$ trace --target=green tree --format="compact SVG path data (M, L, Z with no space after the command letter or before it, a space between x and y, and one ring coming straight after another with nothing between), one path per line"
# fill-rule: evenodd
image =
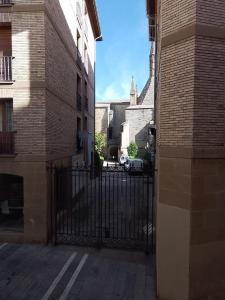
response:
M128 153L129 157L134 157L134 159L137 155L138 151L138 147L136 143L132 142L131 141L130 146L129 144L127 151L128 149Z
M102 156L103 155L103 151L106 146L106 138L105 134L101 133L96 133L95 136L95 148L97 152L100 155L98 156Z

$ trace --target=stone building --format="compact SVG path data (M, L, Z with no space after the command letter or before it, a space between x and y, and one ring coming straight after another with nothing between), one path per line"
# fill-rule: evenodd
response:
M71 159L88 162L93 148L95 91L95 41L101 39L101 35L95 1L73 0L9 0L0 2L0 240L11 241L24 241L47 242L50 236L51 209L50 204L50 184L48 174L48 168L51 162L64 159L64 163L71 164Z
M95 132L102 132L107 138L107 147L105 155L108 159L113 157L118 158L118 153L120 152L121 144L121 131L122 125L125 121L125 113L127 106L128 108L131 102L121 100L119 101L108 102L100 103L96 103L95 110L95 117L96 115L95 124Z
M152 76L147 82L140 96L138 96L134 83L132 78L130 97L130 106L126 108L125 115L125 121L122 125L121 148L121 153L127 154L127 148L131 142L135 142L138 146L139 152L139 156L144 156L146 149L149 145L148 146L151 125L155 124L154 123L154 77Z
M137 88L135 86L134 79L132 78L130 94L130 99L126 101L113 101L101 103L96 103L96 124L95 131L104 133L107 137L107 158L117 158L122 154L127 154L127 148L131 142L135 142L138 146L139 150L139 155L144 156L149 138L149 131L154 118L153 109L154 111L154 77L152 76L147 82L140 96L138 96Z
M147 0L147 8L149 17L150 39L156 42L157 61L156 70L156 80L157 100L156 110L157 132L157 167L156 186L157 210L156 227L157 287L158 299L165 300L206 300L225 299L225 228L224 224L225 214L225 103L224 99L225 89L225 1L179 0Z

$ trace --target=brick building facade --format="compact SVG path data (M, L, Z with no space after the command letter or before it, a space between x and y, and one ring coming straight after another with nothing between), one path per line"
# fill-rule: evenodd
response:
M48 173L47 168L53 161L65 159L66 163L71 163L71 159L66 159L73 156L74 160L89 162L93 144L94 122L95 88L95 41L101 38L101 34L96 10L95 1L32 0L15 0L12 5L10 1L0 1L0 135L0 240L47 242L50 236L50 218L51 214ZM18 201L15 196L19 191L20 196ZM16 228L13 220L17 221Z
M224 1L181 0L147 0L150 29L150 39L156 41L157 45L156 85L157 95L156 119L157 123L157 218L156 225L157 285L158 299L164 300L209 299L207 300L224 299L225 291L224 283L225 275L225 229L224 225L225 211L224 201L225 197L225 150L224 146L225 136L224 82L225 72L225 5Z

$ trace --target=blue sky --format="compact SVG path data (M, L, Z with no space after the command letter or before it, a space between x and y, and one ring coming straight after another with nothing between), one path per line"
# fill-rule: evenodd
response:
M101 101L102 100L125 99L129 97L131 78L133 74L138 87L139 94L140 93L148 78L149 72L149 52L148 29L146 13L146 0L97 0L97 5L100 18L103 40L102 42L97 42L96 86L96 99Z

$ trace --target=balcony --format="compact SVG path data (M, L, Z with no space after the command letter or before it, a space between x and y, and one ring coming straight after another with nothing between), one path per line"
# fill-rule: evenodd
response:
M0 83L11 83L13 82L12 77L12 63L13 57L11 56L2 56L4 57L0 57Z
M15 151L14 144L14 132L0 132L0 155L14 155Z
M78 111L82 111L82 98L80 94L79 93L78 91L77 93L77 109Z

